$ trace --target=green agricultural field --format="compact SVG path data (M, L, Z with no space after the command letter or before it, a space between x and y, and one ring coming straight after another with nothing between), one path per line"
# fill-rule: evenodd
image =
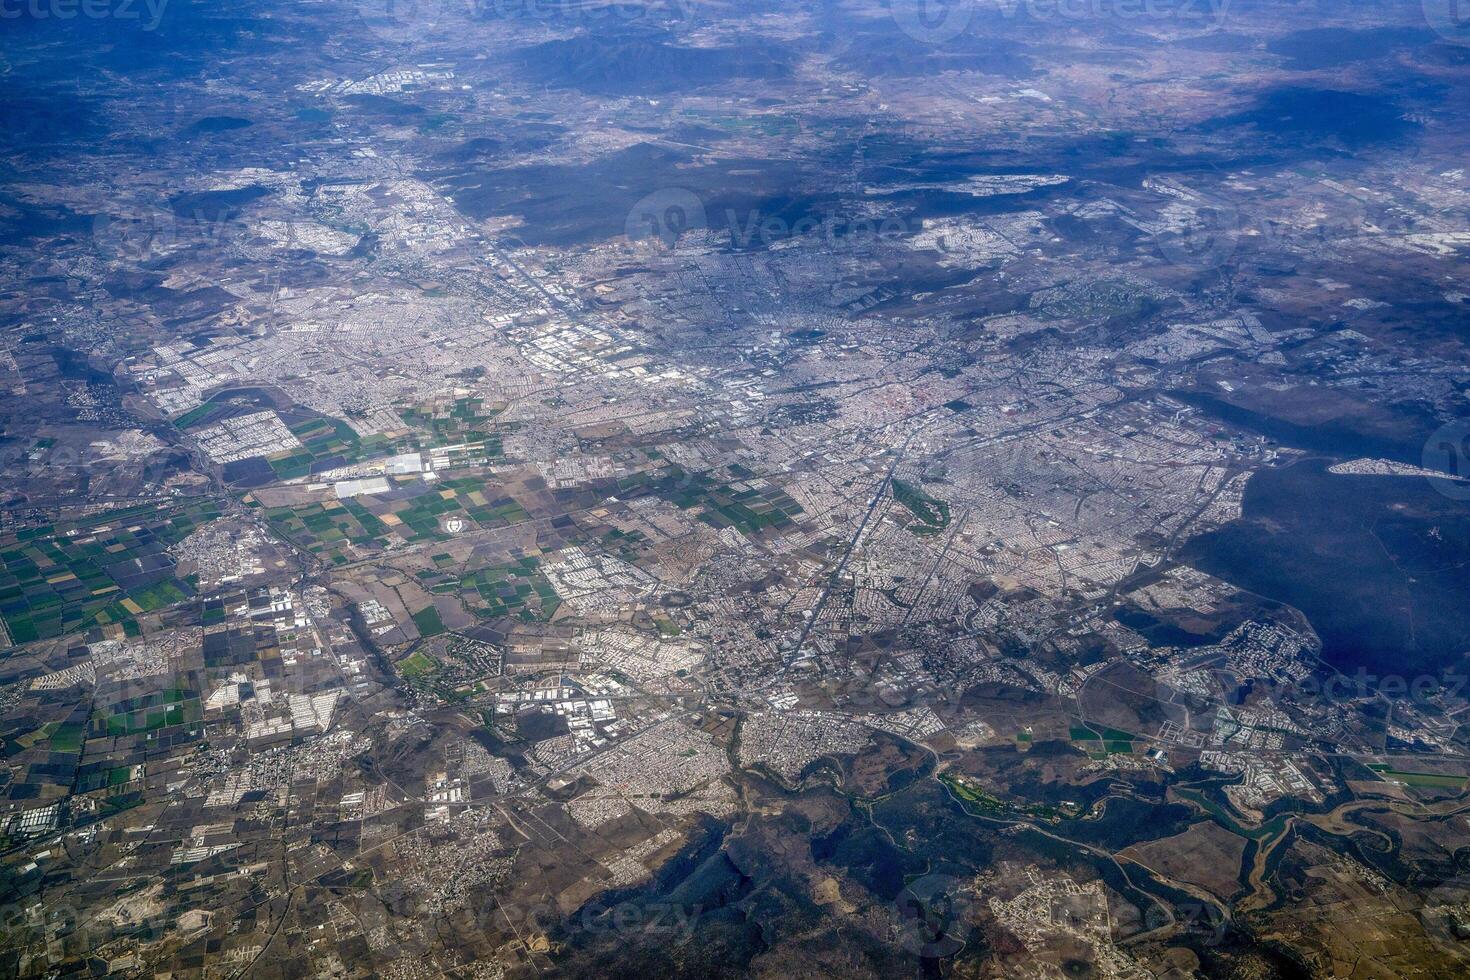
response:
M174 577L166 550L222 512L213 500L199 500L175 504L129 508L58 527L35 528L0 542L0 616L17 644L119 623L130 635L137 635L136 616L188 600L195 593L191 583Z
M709 473L691 474L676 466L671 466L652 475L642 474L618 482L619 496L651 494L667 500L682 509L697 511L699 519L717 528L733 527L746 536L755 537L768 529L785 530L794 527L794 518L804 513L802 507L775 485L750 486L750 472L736 466L728 469L735 482L726 482Z
M469 518L482 528L502 527L527 520L531 517L520 504L508 496L498 495L482 477L462 477L439 482L441 489L455 492L457 504Z
M202 717L201 705L197 697L167 703L153 704L131 710L120 710L109 713L98 713L93 716L92 736L124 737L156 732L166 728L180 727L198 722Z
M415 404L401 403L397 407L398 415L418 432L414 444L421 449L439 448L464 445L473 448L482 460L502 455L501 436L494 430L493 419L504 410L498 407L487 407L481 398L465 397L448 401Z
M47 747L50 752L74 753L80 751L85 740L85 725L68 722L57 726L50 734Z
M1385 765L1375 764L1368 767L1386 780L1399 782L1409 786L1429 788L1440 788L1457 789L1463 787L1467 780L1465 776L1397 770Z
M417 447L413 439L391 440L381 434L361 437L345 422L333 418L319 417L290 425L290 430L302 444L301 448L274 455L268 460L277 478L286 480L308 475L312 472L412 450Z
M1074 741L1099 741L1129 743L1135 740L1136 736L1130 733L1106 727L1101 727L1100 731L1084 726L1073 726L1070 730L1070 738Z
M220 407L220 402L215 399L210 399L191 410L173 419L173 425L181 430L189 428L199 423Z
M450 540L453 536L443 528L445 517L463 518L468 529L501 527L527 520L530 515L510 497L488 498L485 479L464 478L436 483L435 489L406 500L384 501L369 496L267 509L265 515L275 531L291 542L334 564L344 564L367 553L379 552L396 540L412 543Z
M438 668L438 664L431 658L420 652L415 652L408 657L398 662L396 666L400 674L408 678L422 677L434 673Z
M430 605L412 614L413 621L421 636L429 637L445 632L445 627L438 611L434 606Z
M467 609L478 618L491 619L509 615L519 615L524 619L545 621L550 619L561 602L550 583L540 571L537 559L528 556L515 563L485 567L464 575L460 578L460 595Z

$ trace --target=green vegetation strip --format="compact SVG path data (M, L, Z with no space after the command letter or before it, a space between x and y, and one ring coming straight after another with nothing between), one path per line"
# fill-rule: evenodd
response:
M891 482L895 499L913 514L920 524L913 532L921 534L936 533L949 525L951 520L951 511L948 503L930 496L919 487L901 480L895 479Z

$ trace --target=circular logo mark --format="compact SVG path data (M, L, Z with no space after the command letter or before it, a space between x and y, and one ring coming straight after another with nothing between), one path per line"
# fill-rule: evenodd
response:
M1212 904L1188 901L1176 906L1173 912L1157 904L1150 905L1144 916L1145 931L1150 932L1163 929L1172 929L1170 935L1187 938L1201 945L1211 947L1220 945L1226 938L1229 928L1229 921L1224 912Z
M447 533L454 534L462 533L466 527L466 523L464 519L460 517L448 517L443 522L443 528Z
M659 240L668 248L673 248L682 234L707 228L707 220L703 202L693 192L682 188L667 188L648 194L637 202L629 213L625 222L625 234L631 241Z
M954 877L942 874L928 874L910 883L895 900L895 910L898 921L898 942L902 948L923 958L934 959L953 955L964 947L973 926L974 903L968 884Z
M146 262L175 248L180 242L180 230L176 216L169 210L150 208L119 215L99 214L93 219L93 239L99 250L106 256L118 261L134 263Z
M1432 30L1451 43L1462 45L1470 45L1470 5L1460 0L1421 0L1421 7L1426 21Z
M1442 472L1445 476L1432 476L1427 478L1432 487L1444 496L1457 501L1470 500L1470 420L1456 420L1440 427L1426 442L1422 456L1422 465L1426 469Z
M1239 212L1234 206L1225 202L1211 201L1197 209L1182 229L1163 232L1156 237L1156 243L1162 257L1170 263L1190 268L1205 270L1217 268L1227 262L1234 253L1241 233Z
M967 30L973 17L975 0L890 0L890 14L901 31L919 42L929 44L942 44L959 36Z
M427 36L439 21L451 0L355 0L359 18L370 31L381 39L398 44L406 44Z

